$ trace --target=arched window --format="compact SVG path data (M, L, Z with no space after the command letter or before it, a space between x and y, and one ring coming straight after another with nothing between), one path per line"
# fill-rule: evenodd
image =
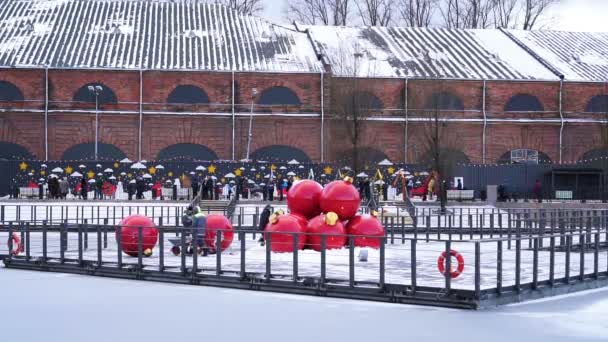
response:
M217 154L212 150L206 146L198 144L188 143L181 143L177 144L171 145L161 150L158 155L158 160L177 159L193 160L202 161L208 161L217 160L218 158Z
M548 155L542 152L532 149L516 149L504 153L498 161L498 164L529 164L550 163L551 160Z
M519 94L512 97L507 103L505 107L505 112L540 112L544 111L544 107L537 97L527 94Z
M0 142L0 160L15 160L30 159L34 157L28 150L28 149L21 145L9 142Z
M73 100L77 102L84 102L95 103L96 99L96 89L100 89L97 96L98 96L99 104L113 104L117 103L117 97L112 89L100 83L90 83L85 85L78 89L74 96Z
M5 81L0 81L0 101L14 102L15 101L24 101L24 96L20 89L13 84L9 82Z
M167 99L167 102L173 104L205 104L209 103L209 98L207 94L204 90L197 86L191 85L179 85L171 92Z
M452 110L456 111L460 111L464 110L464 105L462 100L457 96L451 93L447 92L442 92L438 93L434 93L428 100L427 105L427 109Z
M381 110L385 107L383 103L375 94L368 92L360 91L353 93L353 97L355 108L366 110Z
M67 160L94 160L95 143L81 143L73 146L67 149L62 155L62 159ZM98 143L98 160L118 160L126 158L126 154L122 150L116 146L111 144L102 143Z
M257 103L261 105L299 105L301 104L300 100L295 92L288 88L280 86L269 88L263 91L260 96Z
M594 113L608 113L608 95L597 95L599 96L594 96L588 103L586 107L585 112Z
M311 161L307 154L300 149L294 147L282 145L270 145L258 149L251 154L251 158L254 160L267 161L280 160L285 161L289 160L294 159L302 163L302 162L307 163Z
M608 149L606 148L598 148L585 152L579 161L583 162L588 161L593 162L599 160L608 158Z

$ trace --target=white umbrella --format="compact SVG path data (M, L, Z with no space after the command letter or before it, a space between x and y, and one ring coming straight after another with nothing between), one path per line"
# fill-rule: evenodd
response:
M82 169L86 168L86 166L82 164L78 166L80 167L78 168L82 168Z
M391 160L385 159L381 161L378 164L378 165L383 166L390 166L394 164L390 161Z
M267 186L265 185L267 184L263 183L258 184L263 187L263 186Z
M52 174L48 177L53 178L58 178L58 176L54 174Z
M419 173L420 175L425 176L429 175L430 174L426 171L423 171Z
M412 174L408 171L405 171L406 176L407 175L408 175Z
M134 164L130 167L133 169L145 169L146 167L145 165L140 162Z
M421 184L423 182L419 181L414 182L417 184Z
M234 178L236 177L233 173L229 173L224 176L226 178Z
M300 164L297 160L293 159L287 162L289 163L286 164L291 165L298 165Z
M261 170L265 170L267 168L265 166L261 166L260 168Z
M217 180L217 177L215 176L211 176L211 177L213 180Z
M299 165L298 167L299 169L303 169L306 168L302 165Z
M103 176L103 174L101 173L97 173L97 176Z
M45 164L41 164L42 169L43 168L47 168L47 165Z
M113 169L109 168L107 168L103 171L107 173L112 173L113 171Z
M287 168L284 166L282 166L278 169L282 170L286 170Z
M147 173L143 175L143 178L146 178L149 179L153 177L149 174Z
M75 171L76 172L74 172L69 176L72 177L82 177L84 176L80 173Z
M321 177L324 178L327 176L324 174L322 174Z
M116 177L114 176L109 177L110 180L116 180Z
M246 169L243 167L238 168L243 171Z
M198 166L197 166L195 170L200 171L205 171L206 169L204 166L200 165Z
M408 175L404 178L409 179L415 178L411 175Z
M128 174L125 172L121 172L120 174L121 176L125 176Z
M87 182L90 183L94 183L97 182L93 179L91 179Z
M142 160L139 162L144 164L148 162L145 160Z
M250 171L253 172L257 171L256 168L251 168Z
M233 184L235 184L235 182L236 181L232 180L228 183Z
M29 176L33 176L33 173L29 172L31 173L28 173Z
M96 164L96 168L100 168L103 166L100 164Z
M46 180L44 178L40 178L39 180L40 182L44 182Z
M255 182L253 180L249 179L248 182L248 184L255 184Z
M63 169L59 167L57 167L53 169L52 172L61 173L63 172Z
M373 184L380 185L384 184L384 181L380 180L377 181Z
M287 176L293 176L297 175L293 172L291 171L287 173Z
M357 177L363 178L368 177L368 174L364 173L366 172L362 172L358 174Z
M192 171L188 174L195 175L195 172Z
M160 165L156 165L155 168L158 169L165 169L165 167L163 165L159 164Z
M129 164L127 163L132 163L132 162L129 158L125 158L121 160L120 159L120 163Z
M132 184L137 182L133 179L134 180L132 180L128 183Z

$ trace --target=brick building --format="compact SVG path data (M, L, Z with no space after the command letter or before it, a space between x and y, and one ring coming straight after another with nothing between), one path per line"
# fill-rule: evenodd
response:
M428 112L439 111L447 133L445 148L460 160L483 164L523 159L571 161L608 155L608 126L605 121L608 110L608 34L537 31L310 27L277 25L256 17L243 16L219 5L200 4L194 1L30 0L7 0L0 2L0 158L93 159L96 130L99 159L162 159L185 157L200 159L240 159L249 157L328 161L344 159L351 148L343 119L334 110L344 89L352 89L358 99L368 100L370 112L361 128L360 146L369 160L387 157L393 161L414 163L423 160L427 151L424 135Z

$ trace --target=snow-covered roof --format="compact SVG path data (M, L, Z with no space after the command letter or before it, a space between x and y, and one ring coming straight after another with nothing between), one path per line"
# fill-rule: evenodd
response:
M300 30L308 29L318 52L324 56L325 62L331 65L333 73L338 76L379 77L391 77L504 80L556 80L557 76L523 49L500 30L463 30L434 28L358 27L299 26Z
M130 0L1 0L0 5L0 66L17 67L92 68L126 69L244 71L289 72L319 72L323 66L318 60L306 34L293 29L273 24L257 17L241 15L225 6L185 0L162 1Z
M510 30L507 32L529 49L540 58L550 65L568 81L579 81L602 82L608 81L608 32L578 32Z

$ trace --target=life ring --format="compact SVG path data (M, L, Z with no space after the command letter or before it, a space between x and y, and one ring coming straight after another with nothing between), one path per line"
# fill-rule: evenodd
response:
M7 244L9 244L8 245L10 249L10 240L14 241L13 242L13 248L10 252L11 255L16 256L20 254L23 250L23 245L20 238L19 234L13 232L11 237L8 239L10 239Z
M457 278L464 270L465 265L463 256L455 250L450 251L451 256L456 258L458 264L456 270L451 266L450 274L452 278ZM445 251L438 257L438 269L441 274L445 276L445 265L446 253Z

